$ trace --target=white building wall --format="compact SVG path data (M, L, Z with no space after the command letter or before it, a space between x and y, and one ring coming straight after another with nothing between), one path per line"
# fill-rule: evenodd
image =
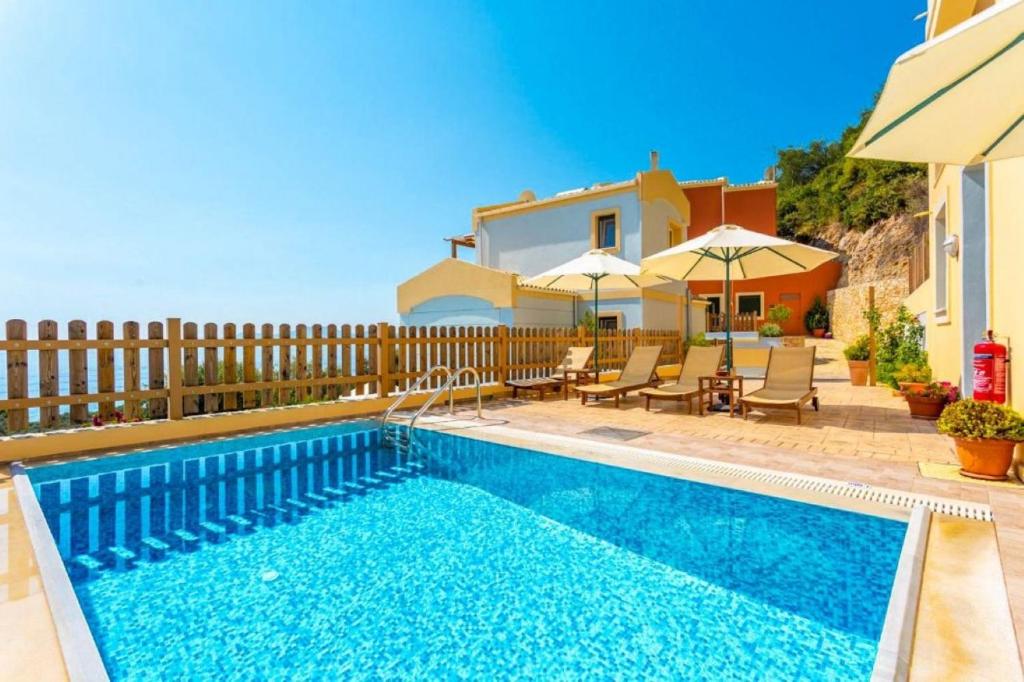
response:
M620 213L620 251L614 255L638 264L641 258L640 205L635 192L624 192L607 196L513 214L504 217L484 219L478 229L478 264L485 266L514 272L527 276L535 275L579 256L591 248L592 214L597 210L618 209Z

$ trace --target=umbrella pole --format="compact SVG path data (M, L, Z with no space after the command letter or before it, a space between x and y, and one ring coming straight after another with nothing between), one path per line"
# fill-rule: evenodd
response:
M599 278L595 277L593 280L594 286L594 360L595 380L596 384L600 382L599 375L599 313L598 309L599 301L598 294Z
M726 252L725 267L725 309L726 313L725 326L726 335L725 339L726 347L726 368L728 373L732 374L733 365L731 335L731 301L730 258Z

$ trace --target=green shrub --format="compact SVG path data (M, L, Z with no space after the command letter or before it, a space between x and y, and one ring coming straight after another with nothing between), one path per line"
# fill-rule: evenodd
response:
M924 341L924 328L905 306L900 305L892 322L879 329L876 352L878 380L894 389L898 389L898 381L894 375L901 368L909 364L924 367L928 365L928 356L923 347Z
M775 338L784 336L784 332L780 325L770 322L761 326L759 333L761 337Z
M692 347L705 347L714 345L712 341L706 338L704 333L701 332L686 339L684 351Z
M783 304L777 304L770 308L767 314L767 318L768 322L773 323L780 326L790 319L792 311L789 307Z
M869 337L866 335L861 335L851 344L844 349L844 355L848 361L867 361L870 357Z
M994 439L1016 441L1024 441L1024 420L1019 413L1004 405L983 401L976 401L972 399L966 399L948 404L937 422L938 431L949 436L972 439Z
M815 329L828 329L829 321L829 314L827 306L820 297L815 297L811 305L806 312L804 318L804 323L807 330L812 331Z
M921 365L910 363L904 365L897 371L892 374L892 378L898 383L927 383L932 381L932 371L930 367L926 365Z

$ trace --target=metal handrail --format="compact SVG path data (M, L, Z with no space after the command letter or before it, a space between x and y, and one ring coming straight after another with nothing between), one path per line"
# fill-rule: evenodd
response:
M430 408L439 396L447 389L449 394L449 413L454 415L454 384L463 373L469 372L473 375L476 389L477 407L477 419L482 418L482 399L481 386L479 374L475 368L471 367L463 367L452 374L444 386L439 387L420 408L414 415L409 424L410 433L413 428L417 419Z
M446 383L441 388L447 387L447 384L451 379L453 375L451 369L443 365L431 366L423 375L422 375L390 405L381 418L381 430L385 426L388 420L397 408L415 391L421 387L423 383L433 376L436 371L443 371L447 377Z

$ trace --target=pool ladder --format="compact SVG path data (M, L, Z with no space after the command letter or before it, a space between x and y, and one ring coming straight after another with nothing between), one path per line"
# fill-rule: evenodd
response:
M454 391L456 382L467 372L473 376L476 395L476 419L482 418L482 403L480 375L474 367L464 367L454 371L442 364L430 368L422 375L392 403L381 417L379 431L382 445L393 448L403 454L408 454L414 450L413 428L420 416L430 409L440 396L446 391L448 392L449 413L454 415ZM444 373L446 379L427 399L414 414L407 425L401 425L391 421L397 408L414 392L438 372Z

